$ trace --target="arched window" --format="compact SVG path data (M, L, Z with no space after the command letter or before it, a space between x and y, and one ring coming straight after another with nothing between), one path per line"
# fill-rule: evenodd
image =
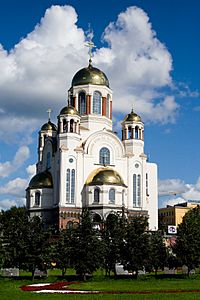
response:
M81 114L86 114L86 97L85 92L80 92L78 96L78 109L80 114L83 115Z
M94 202L99 203L100 197L100 189L99 188L95 188L94 191Z
M74 120L72 118L70 121L70 132L74 132L74 127L73 129L74 125Z
M96 114L101 114L101 93L97 91L95 91L93 95L93 113Z
M148 173L146 173L146 196L149 196L148 185Z
M122 204L124 207L125 203L125 190L123 190L122 193Z
M108 93L106 103L106 117L109 118L110 118L110 96Z
M67 224L67 229L72 229L73 227L73 222L71 221L70 220Z
M72 169L71 174L71 203L74 203L75 197L75 171L76 170Z
M35 195L35 206L40 206L40 200L41 196L40 192L36 192Z
M70 170L71 169L67 169L66 176L66 202L69 203L74 203L75 201L75 171L74 169Z
M99 163L105 165L109 165L110 163L110 150L108 148L104 147L102 148L101 149L99 153Z
M139 139L139 127L137 125L135 128L135 139Z
M141 205L141 175L137 174L139 175L134 174L133 177L133 206L138 207L142 206Z
M69 203L70 203L70 169L67 169L66 178L66 202Z
M141 205L141 175L137 175L137 203L140 208Z
M109 191L109 202L113 204L115 203L115 189L111 188Z
M46 160L47 158L46 163L46 167L47 169L51 168L51 156L50 152L47 153L47 157Z

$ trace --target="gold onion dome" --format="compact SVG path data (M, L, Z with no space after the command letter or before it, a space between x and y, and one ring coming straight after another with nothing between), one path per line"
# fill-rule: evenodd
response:
M129 121L130 122L134 121L135 122L142 122L141 117L138 115L132 110L131 113L127 114L125 118L124 117L124 122Z
M52 188L53 186L53 182L51 173L47 171L45 171L40 173L39 173L34 176L31 180L29 184L29 188Z
M44 124L41 128L42 131L47 130L57 131L57 126L54 124L49 120L48 122Z
M60 115L68 114L69 115L79 115L78 111L72 106L68 105L70 106L66 106L63 108L62 109L60 112Z
M89 65L89 66L78 71L74 76L72 80L72 86L84 85L86 84L101 85L109 87L109 82L107 76L100 70L99 69L92 66L90 62Z
M88 178L86 182L87 185L116 185L125 186L124 182L122 178L117 171L114 170L109 168L99 168L91 173Z

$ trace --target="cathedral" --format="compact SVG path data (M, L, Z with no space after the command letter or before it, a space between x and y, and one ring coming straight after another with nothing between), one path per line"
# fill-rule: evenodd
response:
M124 214L128 218L138 215L148 216L149 230L156 230L158 226L157 213L158 209L157 204L158 200L157 191L157 165L148 161L147 156L144 152L144 124L140 116L132 110L124 118L121 124L122 134L121 139L112 129L112 105L114 101L108 78L101 70L93 66L90 58L88 67L82 68L74 75L68 94L68 104L60 110L57 120L57 125L51 122L50 115L48 122L43 125L39 131L37 171L35 176L31 179L26 191L27 206L30 216L38 215L42 218L47 226L54 225L58 228L69 228L79 222L82 208L88 208L91 212L93 220L96 224L101 224L112 214Z

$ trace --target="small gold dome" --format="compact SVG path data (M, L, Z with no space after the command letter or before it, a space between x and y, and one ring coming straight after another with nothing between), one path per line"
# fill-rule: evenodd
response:
M116 185L125 186L123 179L121 177L118 172L112 169L108 168L100 168L98 169L93 171L89 176L86 182L87 185Z
M102 71L97 68L93 67L90 63L89 66L78 71L74 76L72 80L72 86L75 86L88 84L99 85L103 85L109 87L109 82L107 77Z
M47 171L45 171L40 173L39 173L34 176L31 180L29 184L29 188L52 188L53 186L53 182L51 173Z
M130 122L134 121L135 122L142 122L141 117L135 113L134 112L132 109L131 113L127 114L125 118L124 117L124 122L129 121Z
M79 115L78 111L72 106L67 106L61 109L63 110L60 111L60 115L68 114L69 115Z
M41 128L42 131L48 130L57 131L57 126L54 124L49 120L48 122L44 124Z

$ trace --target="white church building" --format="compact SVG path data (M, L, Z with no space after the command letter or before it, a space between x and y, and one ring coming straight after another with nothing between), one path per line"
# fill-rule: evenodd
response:
M148 217L149 223L149 230L155 230L158 226L157 168L156 164L148 162L147 156L144 152L144 124L139 116L133 110L125 116L121 124L122 128L122 135L121 139L112 129L112 105L114 101L108 79L102 71L92 66L91 58L88 67L80 69L74 76L68 94L68 105L62 108L58 116L57 126L49 120L42 126L39 132L37 173L31 180L27 189L27 206L30 216L39 215L46 224L53 224L60 228L70 227L79 220L82 208L88 208L91 212L95 222L100 223L106 220L110 214L124 214L129 218L135 215L143 215Z

